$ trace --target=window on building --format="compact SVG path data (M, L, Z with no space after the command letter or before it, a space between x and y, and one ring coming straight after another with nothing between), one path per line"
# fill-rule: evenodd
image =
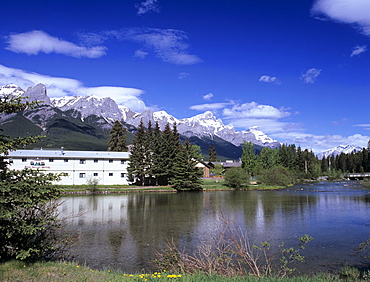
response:
M86 164L86 160L84 159L80 159L80 164Z
M125 164L125 160L121 160L121 164Z
M113 176L113 173L109 173L109 176Z
M49 159L49 162L54 162L54 159L50 158L52 159Z
M69 174L65 172L63 172L62 171L61 176L69 176Z
M93 173L93 176L96 177L98 176L98 173Z
M30 165L34 165L34 161L32 161L31 160Z
M94 163L98 163L98 159L94 159Z
M27 158L22 158L22 162L27 162Z
M79 178L86 178L86 173L79 173Z
M64 162L68 162L68 159L64 159Z
M109 159L109 163L113 163L113 159Z
M121 173L121 178L125 178L125 173Z

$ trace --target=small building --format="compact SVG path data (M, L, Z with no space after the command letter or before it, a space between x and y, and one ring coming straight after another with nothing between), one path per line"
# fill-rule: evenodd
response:
M62 175L61 180L55 184L68 185L80 185L87 184L90 179L98 179L100 185L125 185L129 184L127 177L127 170L129 159L129 152L99 151L70 151L61 149L57 150L21 150L11 151L7 157L9 164L9 169L20 170L27 168L34 169L39 169L49 173L57 173Z

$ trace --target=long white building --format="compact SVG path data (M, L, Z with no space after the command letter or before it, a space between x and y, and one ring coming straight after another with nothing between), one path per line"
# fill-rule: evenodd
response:
M129 153L125 152L101 151L70 151L61 149L59 150L21 150L11 151L7 157L10 164L9 169L21 170L25 168L36 169L40 169L52 173L60 173L63 177L57 184L70 185L77 185L88 184L88 179L99 179L99 184L106 185L122 185L129 184L127 177L127 170L129 159Z

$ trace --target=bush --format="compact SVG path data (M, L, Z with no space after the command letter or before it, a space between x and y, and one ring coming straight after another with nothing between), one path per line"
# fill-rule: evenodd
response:
M0 183L0 256L0 260L16 259L25 260L23 259L46 258L55 255L63 241L59 236L59 231L62 223L57 219L56 209L58 205L55 200L60 194L60 189L50 184L59 178L52 174L45 174L36 170L24 169L26 170L18 171L11 170L3 172L4 179Z
M240 168L231 168L227 170L225 174L225 185L231 187L235 189L239 189L243 186L245 185L246 186L249 180L249 175L244 169Z
M291 173L285 168L281 166L277 166L270 169L261 170L258 176L257 177L259 181L267 185L271 185L271 186L275 185L280 186L287 186L294 183L294 179Z

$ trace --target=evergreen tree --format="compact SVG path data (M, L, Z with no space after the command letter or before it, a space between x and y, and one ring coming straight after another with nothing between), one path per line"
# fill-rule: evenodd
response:
M217 160L217 155L214 144L212 144L209 149L209 162L216 162Z
M270 169L278 165L279 161L279 153L278 149L273 149L269 147L264 147L258 156L258 160L259 166L261 169Z
M162 133L162 154L161 154L163 166L163 171L164 169L163 176L166 184L170 183L170 180L174 174L173 167L176 159L176 155L179 149L180 143L180 136L177 130L176 124L173 125L172 131L169 123L167 123L163 132Z
M173 174L171 178L171 183L173 186L173 188L179 191L183 191L187 190L196 191L202 190L201 181L202 171L196 166L199 162L200 150L199 146L192 145L187 138L184 143L179 146L176 156L173 168Z
M7 169L8 164L4 159L10 150L14 150L34 142L38 141L41 137L32 137L11 139L0 133L0 153L2 157L0 159L0 219L0 261L12 259L30 259L53 256L59 250L61 241L60 224L55 215L57 207L52 200L56 199L60 193L59 188L51 185L52 182L58 180L58 176L51 174L45 174L39 171L26 169L20 171ZM10 96L0 97L0 114L4 113L9 114L18 112L30 107L37 105L37 103L22 102L22 98L14 98Z
M163 144L162 139L162 133L159 126L158 122L156 122L155 127L153 131L152 148L152 162L153 166L152 173L155 178L156 183L155 184L155 185L164 184L162 180L165 174L165 170L164 163L162 157Z
M257 156L256 156L254 148L254 144L252 142L248 142L244 141L242 151L242 158L241 156L242 162L242 168L246 169L248 173L250 173L252 176L255 172L255 171L257 163Z
M116 120L110 132L110 137L108 143L108 151L112 151L125 152L127 151L127 146L126 142L127 136L127 129L117 120Z
M130 181L135 182L140 182L142 186L145 184L146 164L146 157L147 151L146 153L147 148L145 146L145 129L142 119L136 132L132 143L132 147L130 153L130 161L128 167L128 176Z
M329 160L327 159L326 158L324 155L321 161L321 172L325 174L328 172L329 168Z

